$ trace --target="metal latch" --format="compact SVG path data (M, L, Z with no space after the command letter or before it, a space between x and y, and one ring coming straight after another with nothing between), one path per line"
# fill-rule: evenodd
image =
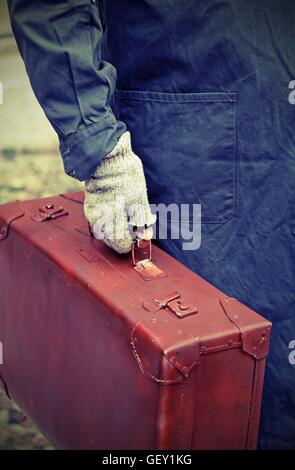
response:
M44 221L57 219L57 218L68 215L68 213L64 208L60 206L56 208L53 204L46 204L46 205L38 209L38 212L32 216L32 220L36 221L37 222L44 222Z
M158 311L163 308L167 308L175 315L179 318L184 318L184 317L198 313L198 309L192 304L184 299L180 293L175 291L160 299L156 299L152 302L144 302L143 307L148 311L153 312Z
M167 277L167 274L158 267L151 261L152 255L152 245L151 240L141 240L135 239L132 245L132 260L134 268L143 279L147 281L157 278Z

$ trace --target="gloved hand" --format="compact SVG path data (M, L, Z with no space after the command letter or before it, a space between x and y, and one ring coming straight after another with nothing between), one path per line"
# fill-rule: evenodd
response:
M153 234L151 225L156 222L156 216L151 213L148 201L146 183L142 163L139 157L133 153L131 146L130 132L126 131L122 136L113 151L104 157L94 174L85 182L85 193L84 212L92 228L94 236L98 239L102 239L105 243L119 253L126 253L131 250L133 238L151 239Z

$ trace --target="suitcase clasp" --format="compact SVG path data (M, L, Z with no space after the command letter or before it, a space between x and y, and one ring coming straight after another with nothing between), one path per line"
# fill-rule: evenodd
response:
M58 218L62 216L68 215L68 212L61 206L57 207L57 208L52 204L49 203L44 206L38 209L38 212L32 216L32 220L36 222L43 222L49 220L53 220Z
M152 302L144 302L143 307L148 311L158 311L163 308L168 308L173 314L179 318L183 318L190 315L197 314L198 310L194 305L184 299L179 292L175 291L166 296L158 299L156 299Z
M198 313L198 311L196 307L190 303L188 302L179 295L177 298L167 303L167 307L179 318L183 318L190 315Z

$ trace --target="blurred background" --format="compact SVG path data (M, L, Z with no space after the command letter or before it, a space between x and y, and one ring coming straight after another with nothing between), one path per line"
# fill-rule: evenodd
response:
M83 184L65 175L58 151L58 141L32 91L21 59L11 31L8 14L6 0L0 0L0 79L3 89L3 99L0 105L0 204L17 199L22 200L51 195L69 191L81 190ZM53 449L33 424L12 401L8 399L0 388L0 449ZM0 310L1 308L1 291L0 293Z

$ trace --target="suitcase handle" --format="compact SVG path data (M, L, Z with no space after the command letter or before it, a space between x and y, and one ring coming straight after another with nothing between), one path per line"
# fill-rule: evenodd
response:
M167 277L166 273L158 267L151 261L152 257L152 244L151 240L147 240L141 239L136 238L132 243L131 254L133 267L137 272L145 281L149 281L156 278L160 278ZM88 221L88 231L90 236L94 238L92 227Z
M138 262L142 261L146 261L145 260L151 261L152 257L152 245L151 240L135 239L133 242L131 251L132 255L132 260L134 267ZM139 259L136 258L138 257Z
M138 274L146 281L152 280L156 278L160 278L167 277L167 274L157 266L151 261L152 255L152 244L151 240L135 239L132 245L131 254L132 252L132 259L133 267Z

